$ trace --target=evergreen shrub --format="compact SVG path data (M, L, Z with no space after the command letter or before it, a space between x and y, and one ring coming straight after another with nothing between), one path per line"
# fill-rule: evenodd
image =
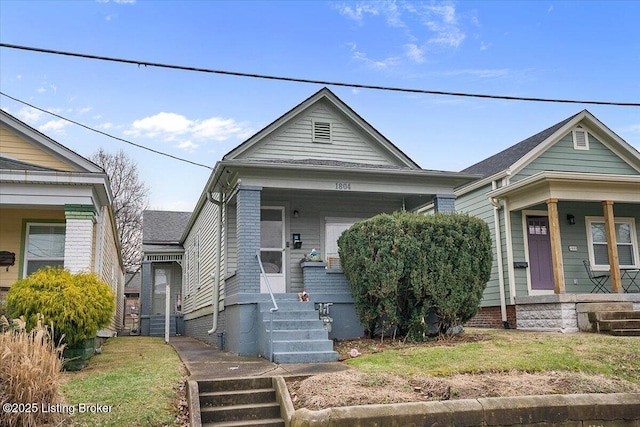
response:
M55 334L54 338L57 343L62 339L69 347L86 339L95 337L98 330L110 324L115 307L115 297L109 285L101 281L95 273L83 273L73 274L66 270L59 268L48 267L37 271L25 278L17 281L10 288L7 294L7 310L10 318L17 318L23 316L28 330L36 326L39 314L43 316L43 324L53 324Z
M338 242L342 268L350 284L357 314L368 336L372 337L376 330L393 331L402 336L409 336L413 339L421 339L427 335L442 334L472 318L477 312L485 288L490 276L492 258L490 233L486 223L477 218L461 214L445 214L425 215L405 213L395 213L391 215L383 214L355 224L341 235Z

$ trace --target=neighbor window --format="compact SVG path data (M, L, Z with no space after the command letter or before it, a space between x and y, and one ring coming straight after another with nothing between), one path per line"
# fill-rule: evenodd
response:
M635 228L635 223L633 218L615 218L615 233L620 267L634 267L637 265L638 253L638 246ZM606 236L605 223L603 218L587 218L587 222L589 241L589 254L592 265L596 268L604 269L609 267L608 246Z
M28 224L26 236L24 277L42 268L47 266L60 267L64 267L65 235L66 228L64 224Z

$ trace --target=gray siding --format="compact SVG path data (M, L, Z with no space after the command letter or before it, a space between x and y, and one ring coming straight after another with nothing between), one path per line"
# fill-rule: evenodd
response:
M614 174L625 174L635 175L639 173L589 133L589 150L575 150L573 144L572 133L570 132L510 179L514 182L542 171L555 171Z
M403 165L394 159L378 144L370 140L360 131L341 113L325 101L316 104L291 121L291 122L244 153L238 158L253 159L309 159L307 158L347 161L372 164L393 165ZM332 122L332 143L318 143L312 141L313 120Z

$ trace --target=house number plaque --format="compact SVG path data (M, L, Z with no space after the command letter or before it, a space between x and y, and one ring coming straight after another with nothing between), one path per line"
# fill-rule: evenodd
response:
M351 183L347 182L336 182L335 184L335 188L338 190L351 190Z

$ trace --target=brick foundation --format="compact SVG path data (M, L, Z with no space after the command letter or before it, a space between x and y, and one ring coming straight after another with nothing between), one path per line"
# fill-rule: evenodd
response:
M501 310L499 306L493 307L484 307L480 308L477 314L464 325L468 327L491 328L504 328L502 321ZM515 329L517 325L516 318L516 311L514 305L507 305L507 320L511 329Z

